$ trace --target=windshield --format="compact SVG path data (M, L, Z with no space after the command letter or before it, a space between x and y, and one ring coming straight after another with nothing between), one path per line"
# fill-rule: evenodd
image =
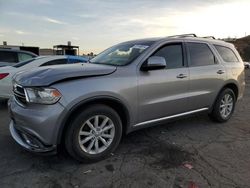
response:
M37 57L24 61L14 64L12 67L18 68L23 66L35 60L37 60L45 57Z
M101 64L111 65L116 66L123 66L128 64L134 60L144 51L154 42L149 41L151 42L135 43L125 43L116 45L106 50L90 60L90 63Z

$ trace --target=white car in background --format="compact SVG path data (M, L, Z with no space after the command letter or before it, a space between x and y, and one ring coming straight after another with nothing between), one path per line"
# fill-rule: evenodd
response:
M74 63L81 63L86 62L89 60L87 58L76 56L68 56L64 55L66 56L39 56L29 60L18 63L12 66L10 66L0 67L0 98L7 99L11 97L12 95L12 77L18 72L24 71L35 68L43 66L60 65Z
M33 53L28 51L18 50L10 49L0 48L0 67L7 66L12 66L16 64L17 63L31 59L37 57L37 55Z

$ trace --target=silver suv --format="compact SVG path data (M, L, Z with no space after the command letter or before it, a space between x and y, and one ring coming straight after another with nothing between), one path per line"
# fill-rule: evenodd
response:
M104 51L87 63L80 64L44 67L18 74L14 77L14 95L9 102L9 110L11 118L10 131L15 141L28 150L41 153L55 153L59 145L63 145L71 156L80 161L99 161L115 150L119 143L122 135L138 129L164 122L170 119L206 111L212 119L218 122L225 122L232 116L237 99L242 97L245 85L244 76L244 65L238 53L232 44L209 38L200 38L193 35L180 35L163 38L144 39L126 42L116 45Z

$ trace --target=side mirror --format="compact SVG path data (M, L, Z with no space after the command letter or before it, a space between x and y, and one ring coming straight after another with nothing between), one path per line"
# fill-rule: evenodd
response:
M166 62L165 58L158 56L152 56L148 58L147 62L144 63L141 68L142 71L147 71L154 70L165 69L167 65Z

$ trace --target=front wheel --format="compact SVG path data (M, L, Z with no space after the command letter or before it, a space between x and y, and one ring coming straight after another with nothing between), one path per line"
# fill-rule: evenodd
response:
M231 89L227 88L221 92L217 98L217 99L214 105L212 113L211 112L210 117L214 120L218 122L225 122L229 120L232 115L234 111L236 100L235 94L234 93Z
M66 140L65 144L68 152L71 156L79 161L84 162L91 162L101 160L115 150L119 143L122 135L122 124L119 116L116 111L109 107L104 105L93 105L82 112L75 118L68 129L66 133Z

